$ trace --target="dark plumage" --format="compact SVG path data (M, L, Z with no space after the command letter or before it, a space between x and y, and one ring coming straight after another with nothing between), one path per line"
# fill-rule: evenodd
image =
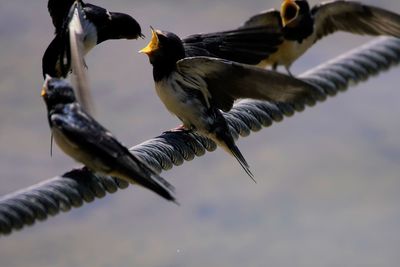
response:
M182 40L185 51L187 57L200 56L215 57L229 60L241 63L255 65L259 64L268 55L277 51L278 47L283 41L283 36L278 30L271 27L252 27L220 32L196 34L183 38Z
M47 106L49 125L51 129L54 139L60 148L68 155L77 161L83 163L86 167L95 172L113 176L127 181L131 183L136 183L158 194L168 200L175 201L174 192L174 188L145 163L130 153L128 149L119 142L114 136L83 110L76 100L73 89L66 81L58 79L52 78L48 76L45 81L42 91L42 96Z
M183 123L184 129L193 130L210 138L236 158L249 176L253 178L249 166L237 147L231 134L227 123L219 110L228 111L232 108L234 100L241 98L250 98L283 102L304 102L317 97L318 90L309 84L283 74L255 67L221 59L208 57L186 57L184 44L180 38L172 33L152 29L152 39L148 46L140 51L147 54L152 65L156 91L158 95L168 110L179 118Z
M83 55L87 53L96 45L111 39L136 39L142 36L141 28L137 21L127 14L115 12L111 12L101 7L84 2L79 0L75 1L69 0L48 0L48 8L55 30L55 37L46 50L42 60L42 65L43 77L47 74L53 77L66 77L71 68L71 64L69 46L69 23L73 14L72 8L75 3L81 10L84 15L82 23L84 33Z
M241 28L268 27L273 27L282 33L284 40L277 51L269 54L259 65L264 66L271 65L275 68L279 65L283 65L288 71L293 62L306 52L312 45L320 39L328 35L337 31L343 31L356 34L377 36L378 35L387 35L396 37L400 37L400 15L390 11L377 7L370 6L359 2L347 1L333 1L321 3L311 8L306 0L283 0L280 12L274 9L265 11L250 18Z

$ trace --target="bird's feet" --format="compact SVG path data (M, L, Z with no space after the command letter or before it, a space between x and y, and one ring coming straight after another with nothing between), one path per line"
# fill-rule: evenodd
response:
M165 131L164 133L169 133L178 132L187 133L191 132L191 130L186 128L183 124L175 128Z

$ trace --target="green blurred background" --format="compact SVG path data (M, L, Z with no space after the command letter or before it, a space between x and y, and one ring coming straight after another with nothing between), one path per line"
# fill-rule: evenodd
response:
M162 174L176 186L181 206L170 204L146 190L132 187L83 207L55 217L0 239L0 267L95 266L159 266L167 267L194 266L396 266L400 261L400 178L399 69L395 68L326 102L238 142L240 148L250 164L258 182L254 184L244 173L236 161L220 150ZM40 97L41 81L41 56L54 35L45 0L29 1L0 1L0 195L15 191L67 171L78 165L55 148L52 159L49 154L50 138L44 103ZM155 94L150 65L146 56L136 53L149 39L134 41L110 41L99 46L88 55L87 62L99 121L114 133L127 145L134 145L178 125L179 121L167 112ZM113 11L122 11L132 15L141 23L144 33L149 36L149 25L185 36L195 33L231 29L239 25L248 17L265 9L279 7L280 1L205 0L201 1L150 0L97 0L92 2ZM292 67L292 72L298 74L371 39L347 34L337 34L320 42ZM399 0L362 1L400 12Z

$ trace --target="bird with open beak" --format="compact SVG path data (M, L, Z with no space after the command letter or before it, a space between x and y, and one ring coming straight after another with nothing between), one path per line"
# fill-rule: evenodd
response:
M227 122L222 114L221 110L226 112L231 109L235 100L242 98L249 98L288 103L315 101L319 96L319 90L312 85L286 75L252 66L217 58L205 57L186 57L184 46L181 39L174 33L152 29L152 38L148 45L138 52L147 54L152 65L156 92L168 111L178 117L183 123L182 130L194 131L211 139L235 157L249 176L253 177L248 164L235 143Z
M48 10L55 28L55 37L46 49L42 59L42 66L43 78L46 74L52 77L65 78L71 69L69 30L69 23L73 16L75 6L83 14L82 18L83 34L82 40L84 40L82 53L85 55L93 48L97 45L105 41L113 39L136 39L143 36L141 32L141 28L138 22L128 14L116 12L109 12L107 9L78 0L48 0Z
M262 12L248 19L241 28L266 27L272 27L280 30L283 36L284 40L278 47L277 51L270 54L262 60L259 66L271 66L275 69L282 64L290 74L290 66L320 39L337 31L342 31L355 34L376 36L381 35L400 37L400 15L388 10L364 4L360 2L348 1L331 1L321 3L311 8L307 0L283 0L280 11L273 9Z

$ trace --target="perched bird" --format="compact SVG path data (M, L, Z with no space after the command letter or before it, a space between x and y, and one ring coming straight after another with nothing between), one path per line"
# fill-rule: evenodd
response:
M111 12L101 7L84 2L80 0L48 0L48 8L55 30L55 37L46 50L42 60L42 65L43 77L47 74L53 77L66 77L71 68L69 46L68 24L73 14L71 10L75 2L84 15L84 19L82 23L84 34L83 38L84 42L83 53L86 54L96 45L111 39L136 39L139 37L143 37L140 26L136 20L127 14L115 12Z
M280 11L274 9L268 10L254 16L247 20L241 28L266 27L273 27L281 30L284 37L284 41L279 47L278 51L272 53L259 64L261 66L272 66L274 70L279 65L283 65L289 73L292 63L305 53L316 41L328 35L337 31L343 31L356 34L377 36L378 35L387 35L396 37L400 37L400 15L390 11L356 2L350 1L331 1L321 3L311 8L306 0L283 0Z
M250 98L284 102L303 101L315 97L316 88L309 84L280 73L221 59L208 57L186 57L185 49L181 39L173 33L152 29L152 38L149 44L139 52L147 54L152 65L156 91L158 95L168 110L179 118L183 123L182 129L195 131L210 138L235 157L249 176L253 178L248 164L235 144L227 123L220 110L228 111L232 108L234 100L241 98Z
M83 163L86 167L95 172L113 176L127 181L131 183L136 183L158 194L168 200L175 201L174 192L174 188L145 163L136 157L109 132L82 109L76 101L73 89L65 80L47 77L43 86L41 94L47 106L48 120L54 139L60 148L68 155L77 161Z

